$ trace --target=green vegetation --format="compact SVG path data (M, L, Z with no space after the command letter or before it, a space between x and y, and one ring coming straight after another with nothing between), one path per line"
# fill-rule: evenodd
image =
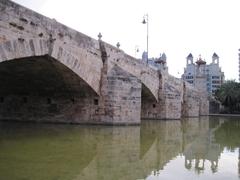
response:
M220 101L225 108L225 113L240 113L240 83L238 83L234 81L230 80L232 81L227 81L222 85L220 89L216 91L215 96L216 99Z

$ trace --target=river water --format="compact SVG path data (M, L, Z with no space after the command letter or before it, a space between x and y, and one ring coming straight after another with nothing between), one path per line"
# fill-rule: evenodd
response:
M5 122L0 122L0 180L132 180L141 179L154 180L160 179L167 180L190 180L194 179L205 180L240 180L240 118L212 117L203 117L199 118L165 121L155 120L143 120L141 126L127 126L123 127L70 125Z

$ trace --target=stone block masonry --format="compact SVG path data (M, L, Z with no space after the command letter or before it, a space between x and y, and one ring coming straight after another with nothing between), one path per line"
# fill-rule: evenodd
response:
M205 93L196 89L176 78L164 72L159 71L152 68L145 63L128 55L121 50L101 40L96 40L66 26L53 19L48 18L8 0L0 0L0 120L11 120L28 121L74 123L119 125L140 124L141 118L160 119L179 119L183 116L195 116L208 114L208 101Z
M159 72L159 92L159 97L158 101L153 101L155 100L148 98L151 96L147 95L143 95L142 98L142 118L149 119L179 119L182 117L183 99L183 83L181 80L174 77L164 72Z
M200 105L201 99L199 95L199 91L193 87L193 86L186 82L183 82L183 95L182 112L182 116L185 117L198 117L200 112Z
M107 93L104 97L104 105L106 114L103 117L103 121L108 123L115 124L138 124L140 123L141 105L141 84L140 80L125 71L123 71L119 66L115 65L108 74L107 79L106 91Z

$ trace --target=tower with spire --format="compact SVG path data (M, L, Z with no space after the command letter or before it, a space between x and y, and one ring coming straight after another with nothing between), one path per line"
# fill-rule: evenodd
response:
M187 66L189 64L193 64L193 55L191 53L186 57L187 61Z
M219 89L222 84L224 80L224 74L221 70L220 66L219 65L219 56L214 52L212 56L212 62L209 64L206 63L205 59L202 58L200 54L196 60L194 64L194 58L192 54L190 53L186 58L186 68L184 68L184 73L181 78L194 86L198 89L202 91L207 91L210 95L215 93L217 89Z
M218 64L219 66L219 57L215 52L212 57L212 64Z

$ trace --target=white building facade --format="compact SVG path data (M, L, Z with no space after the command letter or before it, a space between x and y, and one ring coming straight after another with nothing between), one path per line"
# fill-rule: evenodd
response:
M142 60L146 63L148 63L148 65L156 69L166 72L168 72L167 61L167 57L165 53L159 54L161 55L157 58L151 58L147 59L148 55L147 57L147 52L144 51L142 55Z
M213 95L217 89L219 89L222 84L223 84L224 80L224 74L221 70L220 66L219 65L219 56L215 53L213 54L211 63L207 65L205 60L202 60L201 55L194 64L193 60L193 56L191 53L187 56L186 60L187 58L186 68L184 68L184 73L181 78L194 86L202 89L206 89L209 94L209 95ZM201 80L201 81L198 80L202 79Z

